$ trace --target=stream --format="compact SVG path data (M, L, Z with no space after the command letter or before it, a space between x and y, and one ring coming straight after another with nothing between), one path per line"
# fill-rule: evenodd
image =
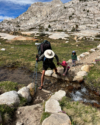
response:
M94 106L95 107L100 108L100 96L94 91L89 90L91 89L86 88L84 82L80 84L80 83L73 82L73 83L61 80L62 79L51 78L53 77L46 77L45 75L44 84L44 89L50 91L52 93L53 93L59 90L63 90L66 91L66 96L70 98L73 101L79 101L85 104ZM27 85L32 82L33 82L33 72L32 72L27 69L23 67L24 68L12 68L2 67L4 68L0 68L0 82L3 81L8 81L17 82L18 84L22 84L26 86ZM42 99L46 101L50 95L48 95L44 92L42 90L38 90L37 92L37 96L41 96ZM38 81L38 86L40 86L41 75L42 74L38 73L38 78L37 83ZM39 101L38 99L38 102L35 102L34 100L33 104L40 103L41 101L41 100Z

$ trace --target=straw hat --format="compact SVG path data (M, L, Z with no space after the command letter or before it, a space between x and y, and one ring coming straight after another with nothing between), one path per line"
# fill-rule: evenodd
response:
M50 59L54 57L55 55L55 53L51 50L49 49L45 51L44 54L46 58Z

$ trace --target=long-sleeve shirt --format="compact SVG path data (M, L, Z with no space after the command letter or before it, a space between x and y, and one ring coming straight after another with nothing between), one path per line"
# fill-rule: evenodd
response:
M73 53L71 56L72 60L77 60L77 55L73 55Z
M52 63L52 62L54 58L49 59L44 56L46 55L42 54L38 59L38 61L43 61L45 63ZM59 59L57 55L55 53L55 56L53 57L55 57L57 62L59 62Z
M62 65L64 69L63 74L66 74L70 68L70 66L66 65L67 66L63 66L62 63L58 63L61 65Z

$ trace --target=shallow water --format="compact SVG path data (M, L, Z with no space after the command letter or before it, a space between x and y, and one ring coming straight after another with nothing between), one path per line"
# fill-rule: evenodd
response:
M45 77L44 82L44 89L51 91L53 93L59 90L65 90L66 92L66 96L70 98L72 99L70 100L76 101L80 101L86 104L90 105L90 104L96 107L100 108L100 96L95 94L96 92L90 90L85 87L84 83L78 84L80 83L69 83L69 82L58 79L57 79L50 77ZM14 69L8 68L0 68L0 81L11 81L19 83L17 84L22 84L27 85L32 82L33 82L33 72L30 71L24 68L12 68ZM38 86L40 86L40 83L41 75L42 74L38 73L37 82ZM40 89L39 95L43 94L43 91L42 93Z

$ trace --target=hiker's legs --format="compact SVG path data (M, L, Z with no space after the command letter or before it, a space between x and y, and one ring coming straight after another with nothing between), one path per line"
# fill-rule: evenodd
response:
M72 61L72 66L75 66L76 63L75 62L77 61L73 60Z
M41 86L43 86L44 79L45 71L45 70L42 71L41 80Z

